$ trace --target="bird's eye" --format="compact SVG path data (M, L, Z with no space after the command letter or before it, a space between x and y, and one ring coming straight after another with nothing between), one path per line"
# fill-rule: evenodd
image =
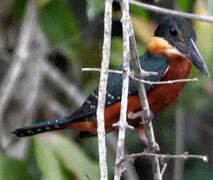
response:
M174 28L170 28L169 31L172 36L176 36L177 34L177 30Z

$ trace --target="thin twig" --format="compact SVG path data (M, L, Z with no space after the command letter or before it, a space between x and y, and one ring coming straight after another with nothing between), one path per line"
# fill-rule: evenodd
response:
M105 0L105 4L104 23L104 37L103 44L102 57L101 70L99 87L98 96L98 100L97 113L96 111L97 117L97 121L98 141L99 159L99 163L101 178L99 179L103 180L107 180L108 176L108 173L106 159L106 151L105 132L104 111L105 107L106 91L108 75L109 62L110 58L111 37L112 19L112 0Z
M164 14L178 16L187 18L192 19L198 20L200 21L204 21L208 22L213 23L213 16L205 16L189 13L182 12L168 9L144 3L131 0L130 3L131 4L133 5L141 8L144 9L154 12Z
M143 80L144 79L140 79L131 75L130 77L133 79L134 79L139 82L146 84L152 85L165 84L172 84L177 83L190 82L194 82L198 81L198 78L180 79L173 80L163 81L158 81L158 82Z
M147 76L156 75L159 73L156 72L144 71L141 69L144 76L144 77ZM102 70L99 68L82 68L82 71L96 71L100 72ZM108 72L112 73L121 74L123 73L123 71L117 70L112 70L108 69Z
M79 106L82 105L82 104L86 97L85 96L77 86L72 83L56 68L52 65L46 61L42 61L41 64L42 69L46 76L55 83L58 87L63 89L64 91L68 96L71 100L75 102L75 104Z
M125 170L122 178L126 180L139 180L139 178L133 163L129 162L127 162L125 163L126 171ZM110 148L113 153L116 153L117 145L117 138L118 140L116 132L113 132L108 135L107 134L106 141L107 139L107 144L109 144ZM126 148L124 146L125 150L124 148L124 154L127 154Z
M124 150L125 132L128 125L127 120L127 113L128 95L129 83L130 67L129 56L130 58L129 39L129 32L130 24L129 17L130 19L129 10L129 1L127 0L120 0L120 3L122 11L122 16L121 23L122 21L123 39L123 72L122 91L121 106L119 124L119 129L117 147L116 157L114 175L114 180L120 180L123 170L121 165L120 167L120 162L124 155Z
M22 125L29 123L32 121L34 113L36 110L37 102L39 94L41 88L41 84L43 75L41 72L41 62L46 53L46 45L44 42L44 38L39 30L38 25L35 18L34 22L35 22L34 28L37 29L33 31L33 33L29 50L29 58L25 66L24 70L24 75L21 80L18 80L16 92L13 94L21 100L21 109L17 108L17 111L13 112L11 118L9 114L7 121L14 121L14 117L18 117L18 120L14 123L8 128L4 126L4 128L10 130ZM1 137L6 143L4 148L7 153L8 154L19 158L24 156L25 152L25 146L20 146L22 142L14 136L8 136L9 131L7 134ZM23 145L26 144L26 140Z
M150 81L142 79L140 79L136 77L131 73L130 72L130 77L135 80L142 83L151 85L164 84L172 84L176 83L189 82L194 82L198 81L198 78L181 79L174 80L162 81L154 82L156 81ZM102 70L99 68L82 68L82 71L95 71L99 72ZM122 71L118 70L110 70L109 68L108 72L111 73L122 74Z
M142 157L153 157L153 158L155 157L160 159L164 159L168 160L173 159L185 159L183 160L192 159L199 159L206 163L208 162L208 157L204 155L196 155L188 154L188 152L186 152L183 154L176 155L164 154L160 154L152 153L142 152L144 153L139 153L135 154L127 155L123 161L127 160L129 161L133 161L137 158Z
M164 174L166 170L168 163L164 163L164 164L161 171L161 176L163 177Z

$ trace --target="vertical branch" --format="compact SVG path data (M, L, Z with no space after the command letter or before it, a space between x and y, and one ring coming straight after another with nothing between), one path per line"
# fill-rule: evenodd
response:
M152 124L151 119L151 113L148 102L144 84L140 83L137 82L138 86L138 91L140 99L141 104L143 109L144 115L144 119L148 119L151 121L150 122L145 124L145 134L148 140L148 152L152 152L159 149L159 148L155 140L155 138ZM141 68L139 60L137 51L135 38L134 33L134 31L132 27L132 25L130 22L131 27L130 32L130 51L131 57L133 64L133 72L136 77L142 77L145 75L147 75L147 72L144 72ZM160 169L159 161L157 157L152 157L154 158L151 158L153 173L153 179L156 180L161 180L162 178L161 174Z
M102 59L101 70L99 87L98 96L97 116L98 128L97 126L98 134L98 140L99 160L99 164L101 176L100 180L107 180L107 173L106 154L106 150L105 133L104 112L106 95L106 91L108 74L109 61L110 57L111 37L112 16L112 0L105 0L105 5L104 26L104 39L103 44Z
M127 180L139 180L139 178L133 163L131 162L126 161L125 164L125 166L127 170L125 171L124 172L122 179ZM115 132L113 132L109 134L106 139L110 146L114 154L115 152L116 154L117 144L117 140L118 140L117 136ZM124 154L125 154L129 153L127 152L124 146Z
M29 47L31 40L34 27L34 22L36 14L35 5L36 7L36 2L33 0L29 0L28 4L27 5L26 11L23 22L20 32L20 34L15 52L13 59L13 61L6 75L3 80L0 91L0 127L2 127L2 118L7 104L16 85L17 80L19 77L22 71L24 66L23 65L26 61L29 55Z
M184 151L184 126L184 113L181 107L178 105L176 109L176 137L175 154L182 154ZM183 159L176 159L174 165L174 180L181 180L183 179L184 161Z
M130 24L129 17L130 19L129 10L129 1L127 0L121 0L120 2L122 9L122 20L121 18L123 33L123 72L122 91L121 106L119 124L118 122L119 128L118 140L116 158L115 167L115 171L114 180L119 180L121 177L122 172L122 168L120 163L124 155L124 150L125 132L126 128L128 125L126 120L128 97L129 77L130 72L129 65L129 58L130 54L129 49L129 32Z

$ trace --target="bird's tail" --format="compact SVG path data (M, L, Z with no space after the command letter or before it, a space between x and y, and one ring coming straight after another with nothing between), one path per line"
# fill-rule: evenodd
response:
M56 130L63 129L65 128L65 126L69 121L68 117L64 117L64 118L53 120L41 122L31 126L17 129L12 132L13 133L17 135L15 136L21 137L30 136L42 133L44 132Z

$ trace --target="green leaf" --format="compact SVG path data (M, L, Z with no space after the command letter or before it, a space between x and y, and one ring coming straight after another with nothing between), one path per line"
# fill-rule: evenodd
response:
M147 11L144 10L136 6L130 6L130 10L131 14L133 14L143 18L144 20L148 20L149 19L148 16Z
M86 175L92 179L99 179L99 169L97 163L94 162L90 160L77 144L72 141L71 139L67 139L67 138L60 135L55 134L51 133L51 135L42 135L35 138L35 144L40 145L41 147L36 156L40 156L39 164L42 169L46 172L49 171L49 164L52 168L50 169L55 169L54 171L60 174L57 176L62 175L62 171L59 169L61 168L58 163L59 160L61 164L67 171L68 171L78 180L82 180L86 179ZM42 151L43 155L39 155ZM47 160L50 159L52 160Z
M110 64L114 69L122 64L122 39L118 37L119 38L113 38L111 44L111 57Z
M89 20L93 20L97 15L104 11L104 2L106 1L98 0L87 0L87 15L89 19Z
M62 166L56 156L53 149L52 149L43 141L37 140L37 138L36 137L34 143L35 149L35 153L38 164L39 167L42 173L42 179L47 180L51 179L52 180L56 179L55 180L59 179L62 180L67 179L65 174L63 171Z
M191 2L192 1L186 0L176 0L176 1L179 6L181 10L187 12L189 8L189 6Z
M39 12L39 21L42 29L46 35L49 41L54 44L61 43L77 34L78 30L78 28L72 15L70 11L63 0L52 0L43 7Z
M15 16L19 22L22 18L24 13L24 12L27 0L15 0L14 4L13 5L12 11Z
M19 160L14 159L0 154L0 179L3 180L11 180L20 179L25 180L32 179L32 175L31 177L29 171L27 171L27 164Z

